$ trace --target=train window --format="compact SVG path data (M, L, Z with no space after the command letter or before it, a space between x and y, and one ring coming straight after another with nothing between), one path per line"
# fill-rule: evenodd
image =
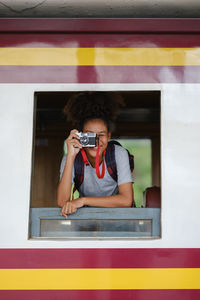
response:
M63 113L63 108L68 100L74 92L37 92L35 95L35 114L32 174L31 211L31 237L52 237L56 238L63 237L73 238L82 237L107 237L111 238L136 237L160 237L160 91L122 91L121 93L125 101L126 105L121 111L116 123L112 136L115 140L119 140L121 144L133 154L135 159L134 180L134 195L136 207L132 208L125 208L107 209L87 207L81 208L74 214L70 215L68 220L60 216L56 201L56 192L59 179L59 175L60 163L65 150L64 141L72 128L72 124L67 120Z

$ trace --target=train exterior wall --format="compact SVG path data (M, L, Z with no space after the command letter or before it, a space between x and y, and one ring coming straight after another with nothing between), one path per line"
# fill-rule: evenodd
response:
M0 257L0 298L5 299L67 299L123 299L192 299L200 299L200 285L198 279L200 275L200 247L199 190L200 142L198 136L200 129L199 113L200 109L200 22L175 21L174 26L157 20L145 28L144 22L134 24L134 20L124 23L116 19L116 31L113 21L106 20L108 28L102 21L97 22L89 20L80 20L63 23L58 21L56 29L51 29L52 24L47 21L39 28L37 21L25 20L1 20L2 32L0 36L0 115L1 141L0 174L1 178ZM157 90L161 92L161 150L162 210L161 214L162 234L160 239L126 240L61 240L29 239L29 224L34 107L34 93L40 91L82 91L85 90L115 91L126 90L142 91ZM157 31L155 24L161 25Z

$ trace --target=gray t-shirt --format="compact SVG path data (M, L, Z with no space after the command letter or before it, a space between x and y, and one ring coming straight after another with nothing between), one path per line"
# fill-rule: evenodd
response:
M89 197L100 197L109 196L113 195L118 194L118 186L125 183L133 182L132 176L129 163L129 159L127 151L122 146L115 145L115 157L117 169L118 179L118 183L113 179L108 172L107 168L105 168L105 175L103 179L99 179L96 174L96 169L90 165L84 165L84 180L80 187L79 191L80 197L88 196ZM66 154L62 160L60 170L60 178L61 178L65 166L66 160ZM74 185L74 169L73 167L72 178L72 182ZM102 173L102 163L100 166L100 173ZM106 161L105 164L106 167Z

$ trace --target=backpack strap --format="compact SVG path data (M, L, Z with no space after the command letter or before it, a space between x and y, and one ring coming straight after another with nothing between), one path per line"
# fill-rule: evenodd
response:
M118 179L117 170L115 156L115 145L122 146L119 142L112 140L114 141L110 141L108 144L105 157L107 168L108 171L111 177L117 182ZM129 159L129 161L131 172L134 170L134 156L130 154L130 152L126 149L128 153ZM135 205L134 200L132 206L134 207Z
M87 157L84 150L82 148L76 156L74 164L74 179L75 187L78 191L84 179L84 166L85 164L88 165Z
M111 141L108 144L105 157L107 168L108 171L111 177L117 182L118 179L117 170L115 156L115 145L122 146L118 141L113 141L115 140ZM134 156L130 154L128 150L126 149L127 153L128 151L129 161L131 172L134 170Z
M115 142L116 142L117 145L119 143L116 141L111 141L108 144L106 151L105 158L107 168L108 172L113 179L117 182L118 179L117 170L115 156Z

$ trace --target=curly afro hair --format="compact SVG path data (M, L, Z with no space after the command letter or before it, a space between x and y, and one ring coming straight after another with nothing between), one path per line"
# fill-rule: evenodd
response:
M125 106L123 98L119 94L106 92L81 92L77 93L71 97L64 108L64 113L66 114L68 121L71 121L76 128L82 131L85 123L92 119L100 119L104 121L107 127L108 131L110 131L111 125L116 119L120 111L120 107Z

